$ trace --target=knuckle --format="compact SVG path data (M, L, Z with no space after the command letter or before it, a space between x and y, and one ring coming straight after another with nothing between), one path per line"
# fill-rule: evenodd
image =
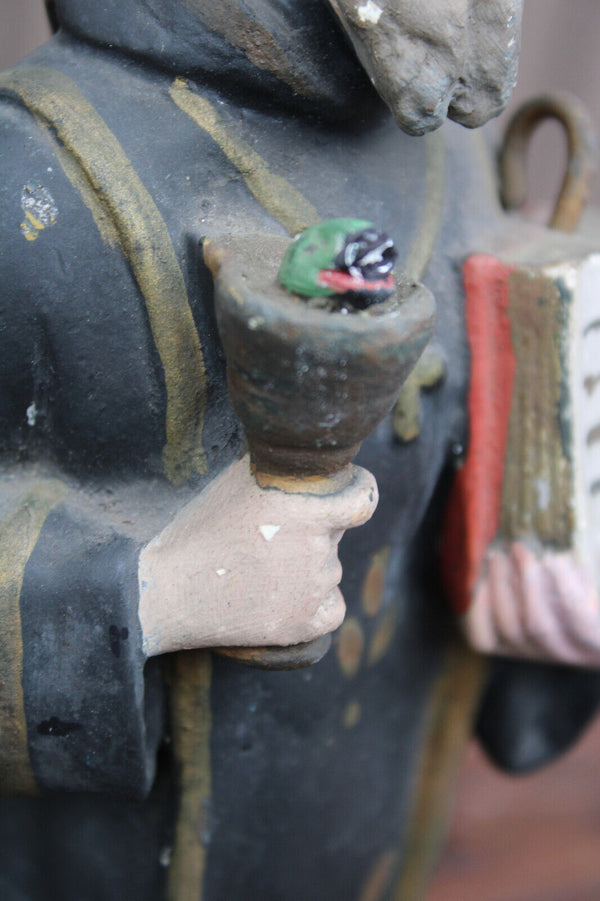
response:
M317 608L307 624L309 630L313 633L311 637L317 637L328 633L338 628L343 621L346 609L344 600L341 592L338 588L334 588L326 597L320 600Z
M349 490L343 509L345 513L345 521L348 527L359 525L367 521L372 515L377 505L379 496L376 481L373 475L366 470L360 470L355 484Z
M336 554L335 557L330 557L323 567L317 579L316 592L320 598L328 597L335 591L341 582L342 574L342 566Z
M396 121L403 131L412 136L422 136L437 129L442 126L445 118L445 109L443 113L438 113L427 111L419 104L404 99L400 102L392 105L392 113Z
M452 89L459 72L452 66L452 71L446 69L441 65L434 64L430 66L422 68L417 78L411 77L410 82L399 91L393 103L392 112L403 129L412 134L421 135L436 129L444 123L452 97Z
M449 108L449 118L466 127L475 128L482 126L492 118L500 114L506 106L510 97L506 96L467 91L454 96Z
M330 555L331 549L331 539L329 534L317 533L309 536L305 544L305 553L312 567L316 566L320 569L325 565Z
M342 570L342 565L339 559L336 554L332 562L328 567L328 571L327 573L330 580L334 587L338 586L342 578L343 571Z
M337 552L337 549L345 530L340 528L335 528L330 531L329 535L330 543L332 550Z

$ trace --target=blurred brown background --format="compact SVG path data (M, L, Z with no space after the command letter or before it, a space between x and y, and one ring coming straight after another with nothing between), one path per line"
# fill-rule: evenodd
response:
M600 793L598 786L600 771L600 723L597 719L578 746L560 760L534 775L510 777L494 771L474 742L469 747L459 780L449 839L425 901L598 901L600 897Z
M427 901L600 901L600 722L595 723L575 751L537 775L512 779L495 772L474 744L468 750L459 782L452 828L447 848L427 896ZM534 94L556 89L569 89L586 102L600 130L600 0L525 0L524 28L520 75L512 107ZM11 64L42 43L49 34L42 0L0 0L0 68ZM542 204L557 190L565 148L558 128L550 124L542 127L532 143L532 198ZM600 190L597 186L594 200L600 205Z
M19 60L46 40L50 33L45 13L43 0L1 0L0 7L0 67L4 68Z

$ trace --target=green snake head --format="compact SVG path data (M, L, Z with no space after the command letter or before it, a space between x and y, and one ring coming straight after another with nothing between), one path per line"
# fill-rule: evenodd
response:
M394 291L394 282L391 273L397 254L392 239L377 230L370 221L350 218L337 218L328 220L306 229L293 239L283 259L279 274L280 283L290 291L306 297L322 297L335 295L352 300L355 305L364 307L387 298Z

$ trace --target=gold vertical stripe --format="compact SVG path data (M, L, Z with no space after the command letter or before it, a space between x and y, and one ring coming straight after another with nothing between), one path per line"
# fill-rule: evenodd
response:
M6 794L31 794L36 792L36 785L29 757L22 682L23 668L23 649L20 610L20 597L25 567L37 541L47 515L66 495L68 489L57 480L40 481L0 523L0 789Z
M202 349L190 309L185 281L166 225L151 196L144 186L120 144L96 111L70 78L51 68L22 66L0 74L0 91L17 97L42 125L50 127L63 147L82 173L97 202L116 230L120 245L131 266L146 305L153 337L164 371L167 392L166 441L163 458L166 475L175 484L181 483L193 472L206 473L206 460L202 445L202 432L207 390L207 382ZM67 177L72 177L72 168L68 166L64 169ZM81 180L71 178L75 188L79 189ZM89 191L83 200L89 203Z
M172 656L171 690L170 695L173 750L179 777L179 808L175 833L175 842L169 870L168 901L202 901L206 858L206 836L209 830L211 783L210 737L211 729L210 695L212 659L209 651L183 651Z
M439 130L424 137L426 163L425 180L425 202L418 233L410 249L404 264L406 275L415 281L420 281L423 277L432 255L441 228L446 186L446 148L443 133Z
M185 80L178 77L170 88L170 96L180 109L190 117L211 137L242 176L248 188L262 207L279 222L292 236L321 221L318 212L286 179L271 172L267 164L258 153L245 143L224 123L215 109L206 98L190 90Z
M424 733L418 771L415 777L415 789L402 871L391 895L392 901L422 901L434 865L445 837L452 793L465 745L471 734L473 720L484 683L486 667L484 658L474 653L460 639L452 639L439 675L436 680L426 714Z

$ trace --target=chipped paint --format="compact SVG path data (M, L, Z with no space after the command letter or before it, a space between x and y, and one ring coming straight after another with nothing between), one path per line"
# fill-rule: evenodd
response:
M164 846L161 850L159 854L159 863L161 867L167 868L170 866L172 854L172 847L168 846Z
M36 240L40 232L54 225L58 215L58 209L50 191L42 185L29 183L23 187L20 202L25 219L20 225L21 232L27 241L31 242Z
M268 524L263 525L259 526L259 530L266 542L272 541L276 534L280 531L281 527L280 525Z
M362 23L377 24L383 12L383 11L373 0L369 0L366 4L358 7L358 14L359 18Z
M35 402L32 402L26 410L26 417L28 426L32 427L35 426L38 412Z

